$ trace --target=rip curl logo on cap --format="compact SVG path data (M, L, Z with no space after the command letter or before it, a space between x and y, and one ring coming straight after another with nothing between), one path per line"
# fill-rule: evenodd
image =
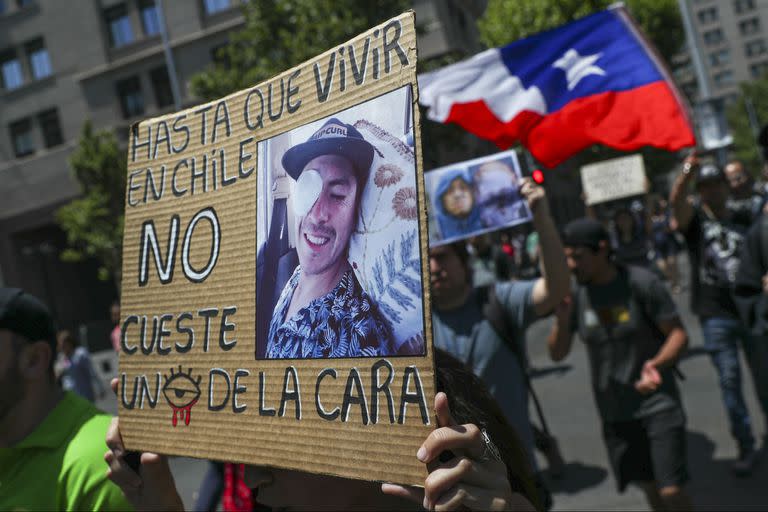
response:
M314 140L322 138L339 136L346 137L348 136L347 132L347 128L343 126L335 124L331 124L323 127L319 130L312 136L310 140Z

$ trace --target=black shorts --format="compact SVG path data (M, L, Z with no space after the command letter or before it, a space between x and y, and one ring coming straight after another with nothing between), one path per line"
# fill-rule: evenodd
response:
M681 408L674 408L640 419L623 422L607 422L603 424L603 433L611 464L617 483L619 492L623 492L630 482L656 482L659 488L670 486L682 486L689 478L686 459L686 443L685 416Z

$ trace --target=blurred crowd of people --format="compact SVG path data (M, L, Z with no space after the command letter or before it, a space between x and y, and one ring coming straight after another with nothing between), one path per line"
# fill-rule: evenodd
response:
M286 506L299 498L296 488L315 488L311 504L352 508L361 504L396 509L413 500L429 508L551 508L552 502L533 451L541 451L554 477L563 476L564 460L529 377L525 329L538 318L554 317L546 346L553 362L568 356L575 334L586 345L591 381L609 461L620 492L630 485L640 486L653 510L690 510L684 401L676 381L683 377L677 365L690 339L673 296L689 286L693 310L701 324L704 346L715 368L730 429L739 451L732 468L735 476L750 476L767 441L758 443L743 395L739 352L746 358L764 416L768 414L768 227L765 186L757 185L741 163L733 160L722 169L691 154L683 163L667 197L654 193L587 208L587 216L556 227L544 189L526 178L519 190L534 216L530 225L430 248L429 255L438 390L434 405L440 428L426 439L418 455L430 473L423 490L230 464L213 464L196 509L214 510L221 498L226 510L254 510L263 505ZM120 509L129 503L138 509L183 508L165 457L146 453L133 462L123 448L118 422L98 412L89 402L107 392L96 377L87 351L69 331L56 332L45 306L21 289L0 289L0 483L32 477L50 479L58 493L22 498L0 492L0 508L13 508L23 502L26 508ZM111 342L119 350L119 305L113 305ZM45 469L53 452L63 454L66 468ZM681 283L681 252L690 266L690 283ZM460 457L447 462L436 459L448 445ZM338 493L358 501L338 502ZM108 482L102 457L109 465Z

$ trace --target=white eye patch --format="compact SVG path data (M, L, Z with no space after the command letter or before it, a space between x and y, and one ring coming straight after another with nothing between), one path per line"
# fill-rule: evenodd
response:
M292 200L293 203L294 213L297 217L302 217L307 215L321 194L323 186L323 181L319 172L314 169L307 169L301 173L296 183Z

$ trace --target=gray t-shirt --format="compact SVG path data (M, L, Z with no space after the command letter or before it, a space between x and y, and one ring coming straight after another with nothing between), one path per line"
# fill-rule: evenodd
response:
M533 435L530 424L528 409L528 395L521 364L517 356L497 334L482 312L482 301L476 289L464 305L457 309L442 312L433 309L432 320L435 346L448 352L469 366L484 382L504 413L507 419L517 432L528 453L531 463L535 468L535 459L533 455ZM535 281L517 281L496 284L495 292L501 306L509 316L509 325L514 328L513 337L520 345L521 352L525 353L525 329L536 317L532 301L532 291Z
M680 402L674 374L670 367L659 371L663 380L660 389L649 395L642 395L633 386L640 377L644 363L655 356L666 339L657 326L661 322L679 317L676 306L661 280L648 270L638 267L619 267L617 277L609 284L599 285L577 286L573 292L575 303L572 327L586 344L590 363L593 391L603 421L610 422L626 421L644 417L679 406Z

